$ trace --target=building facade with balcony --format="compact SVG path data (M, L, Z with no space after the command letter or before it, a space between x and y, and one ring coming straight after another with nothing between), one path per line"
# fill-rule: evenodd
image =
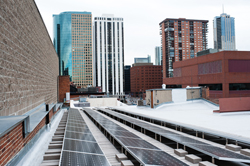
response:
M207 28L208 20L194 20L182 18L177 19L171 18L167 18L159 24L160 26L160 30L162 49L162 58L163 74L163 78L173 77L173 62L180 61L196 57L198 51L207 50L207 32L208 32Z

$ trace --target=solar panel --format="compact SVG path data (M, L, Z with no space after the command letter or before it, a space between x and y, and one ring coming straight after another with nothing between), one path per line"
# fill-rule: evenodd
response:
M136 135L130 132L118 130L108 130L110 134L114 135L115 136L131 137L134 138L141 138Z
M64 138L63 147L63 149L60 160L60 165L65 166L63 165L72 166L79 165L104 166L108 166L110 165L96 141L80 113L77 109L71 109L70 107L69 111Z
M123 115L122 114L107 110L108 109L101 109L99 110L104 111L109 114L113 116L118 118L123 119L131 123L133 122L134 123L139 126L143 128L151 131L155 133L163 136L176 142L184 145L191 148L199 151L206 154L218 159L224 160L239 161L246 162L250 163L250 157L235 153L228 150L205 143L194 138L187 137L183 135L164 129L160 127L154 126L153 125L146 122L140 121L134 118Z
M103 153L100 148L98 144L93 142L89 142L77 140L65 139L64 140L64 145L63 150L75 151L82 152L98 154L103 154Z
M145 165L156 165L173 166L186 166L188 165L170 155L166 153L167 152L153 150L133 148L128 148L136 157L137 158Z
M213 155L216 155L220 157L227 158L232 158L244 160L249 160L249 157L236 153L232 152L233 151L228 151L228 150L213 146L208 145L194 144L188 144L191 146L195 147L210 153Z
M100 155L94 155L82 153L72 152L67 151L63 151L62 154L61 161L60 165L63 166L111 166L105 157L106 156Z
M95 138L91 135L93 134L87 134L72 132L66 131L65 136L65 138L73 139L84 140L89 141L96 142Z
M129 139L125 137L120 137L116 136L116 138L126 146L129 147L136 147L140 148L151 149L160 150L160 149L149 143L141 139L135 139L129 138Z
M188 143L196 144L205 145L209 145L211 144L205 143L203 142L195 139L184 136L177 134L171 134L165 133L167 134L161 134L161 135L166 137L167 138L180 143L185 144L190 144Z
M75 119L71 118L73 119L68 119L68 122L75 123L82 123L84 121L82 120Z
M87 125L78 124L74 124L70 123L72 124L67 124L68 127L83 128L88 128Z
M85 128L88 126L85 124L77 123L73 123L69 122L68 121L67 126L81 128Z
M87 127L83 128L80 128L68 126L66 127L66 131L73 131L87 133L91 133L89 129Z
M180 161L172 156L169 155L153 145L142 139L136 135L132 133L121 127L119 127L119 129L123 129L123 131L119 130L109 129L106 124L106 130L106 131L110 133L121 145L123 147L132 155L134 156L137 161L144 165L162 165L177 166L182 165L180 166L185 166L186 164ZM94 119L101 125L104 125L101 123L105 123L107 124L108 121L112 123L108 123L111 126L116 126L114 125L110 124L115 122L113 122L98 113L91 111L86 109L87 114L91 116Z
M125 129L119 126L120 125L107 124L103 124L104 127L115 129L119 130L123 130Z

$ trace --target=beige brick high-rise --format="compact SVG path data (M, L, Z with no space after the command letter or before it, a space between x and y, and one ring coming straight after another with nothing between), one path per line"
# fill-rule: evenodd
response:
M20 115L30 110L43 103L57 103L57 79L59 71L58 70L58 57L56 53L43 21L35 3L33 0L10 1L4 0L0 2L0 116L9 115Z

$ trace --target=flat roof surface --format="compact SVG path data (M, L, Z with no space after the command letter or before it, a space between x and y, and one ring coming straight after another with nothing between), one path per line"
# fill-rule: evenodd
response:
M128 106L112 107L128 112L135 113L162 120L164 120L175 123L180 124L184 126L194 128L198 130L205 131L212 131L212 133L218 133L218 135L228 135L228 137L232 137L236 139L243 140L246 142L249 142L250 134L250 112L226 113L213 113L213 110L218 110L219 107L202 100L196 100L192 101L188 101L179 103L174 103L164 104L154 109L149 108L151 107L133 106Z
M184 88L169 88L161 89L163 88L153 89L149 89L145 91L148 91L156 90L159 91L163 91L175 89L201 89L201 87L188 87Z

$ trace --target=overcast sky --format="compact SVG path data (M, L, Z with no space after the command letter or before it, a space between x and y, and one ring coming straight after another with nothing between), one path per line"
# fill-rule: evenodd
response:
M52 39L53 36L53 20L52 15L67 11L85 11L92 12L92 17L97 17L103 14L114 14L115 17L120 17L124 18L124 37L125 49L124 53L125 59L125 65L130 65L134 62L134 57L145 57L150 54L153 62L155 61L154 48L161 45L159 30L159 23L166 18L176 18L199 19L209 20L208 45L209 49L213 47L213 20L215 16L219 16L222 12L222 6L224 3L224 12L235 18L236 40L236 48L239 50L250 50L250 23L249 19L250 13L250 0L153 0L96 0L35 0L41 14Z

